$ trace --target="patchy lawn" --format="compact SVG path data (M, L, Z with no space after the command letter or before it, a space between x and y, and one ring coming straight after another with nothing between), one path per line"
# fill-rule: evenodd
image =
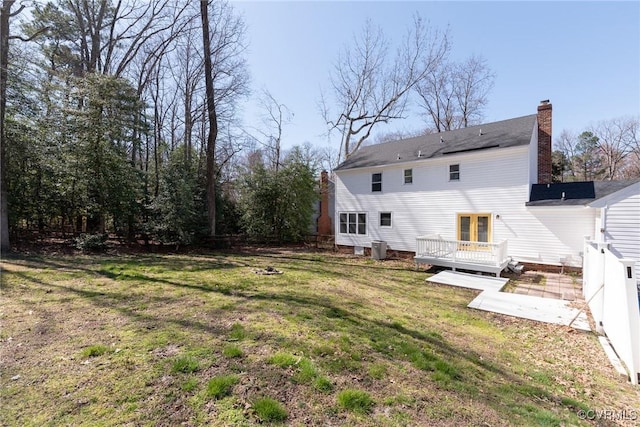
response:
M475 292L425 283L426 273L413 271L413 264L394 261L381 262L325 253L270 252L243 254L88 256L31 256L2 260L2 299L0 319L2 425L255 425L261 423L308 425L540 425L636 424L634 420L584 420L581 411L623 411L627 419L640 412L640 393L614 372L593 334L467 309ZM274 267L285 274L259 275L254 270Z

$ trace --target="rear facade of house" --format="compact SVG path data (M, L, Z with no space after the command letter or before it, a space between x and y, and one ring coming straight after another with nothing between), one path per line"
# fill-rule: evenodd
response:
M371 247L371 241L381 240L387 242L388 249L412 252L416 251L416 237L436 234L443 239L485 242L508 242L508 255L519 262L581 267L584 237L594 238L596 211L582 203L530 204L530 195L534 184L551 184L551 104L544 100L538 108L537 114L394 142L365 147L359 150L337 168L335 176L335 236L338 246Z

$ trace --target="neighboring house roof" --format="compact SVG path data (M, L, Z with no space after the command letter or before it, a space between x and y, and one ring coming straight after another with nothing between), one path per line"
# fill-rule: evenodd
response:
M637 180L616 181L594 181L576 182L545 184L533 184L531 190L529 201L525 204L528 206L572 206L585 205L621 190L640 181L636 179Z
M448 155L493 148L501 148L528 145L531 141L537 117L537 114L516 118L432 134L396 141L362 147L337 167L336 171L366 167L397 164L425 159L430 159Z

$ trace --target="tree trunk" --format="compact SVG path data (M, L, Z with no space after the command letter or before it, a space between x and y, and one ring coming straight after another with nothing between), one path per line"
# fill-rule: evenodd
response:
M5 120L6 98L6 91L8 75L7 69L8 65L9 31L9 19L11 12L11 8L15 0L4 0L0 9L0 253L4 254L10 251L9 229L8 218L8 208L6 180L6 143Z
M209 125L206 148L207 202L209 233L210 238L215 238L216 214L215 173L215 147L218 129L217 122L217 116L215 107L211 55L211 51L209 31L208 0L201 0L200 5L201 10L203 43L205 74L206 93L208 120Z

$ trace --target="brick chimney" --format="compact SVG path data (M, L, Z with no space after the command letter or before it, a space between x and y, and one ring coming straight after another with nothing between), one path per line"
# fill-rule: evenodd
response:
M542 100L537 109L538 135L538 184L547 184L552 182L552 104L549 103L549 100Z
M333 234L333 231L331 223L331 219L329 215L328 173L325 169L321 172L320 193L321 198L320 203L320 213L318 219L318 235L323 236L328 236Z

